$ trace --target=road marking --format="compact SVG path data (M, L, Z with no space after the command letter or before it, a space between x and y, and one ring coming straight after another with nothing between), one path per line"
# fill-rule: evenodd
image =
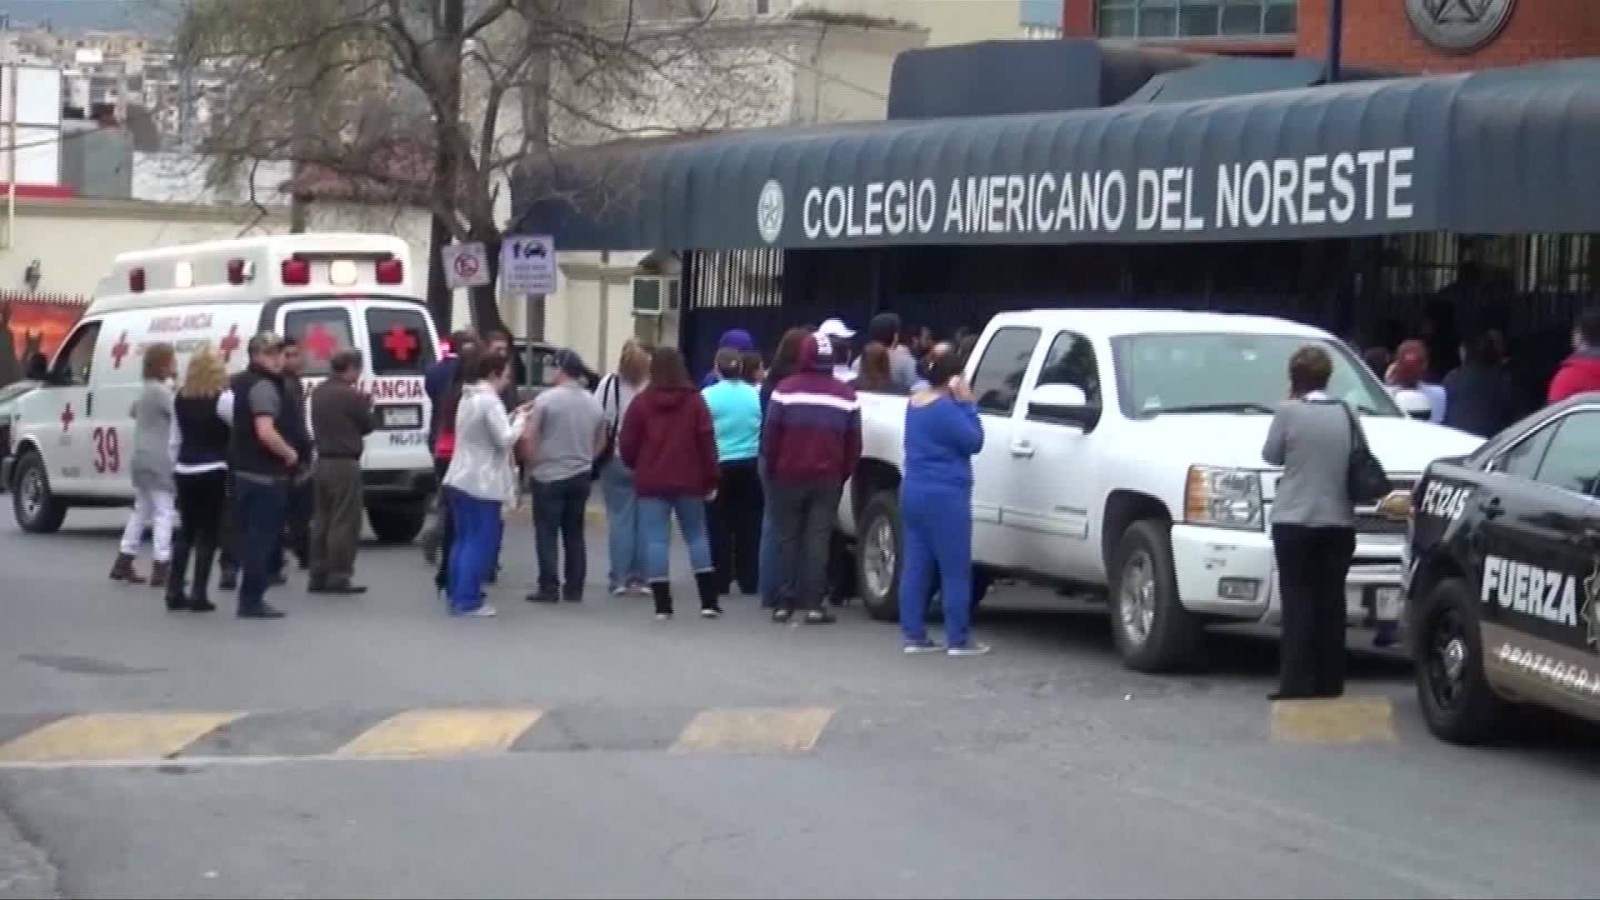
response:
M0 748L0 763L169 759L210 732L242 716L239 712L215 713L176 712L172 713L98 713L77 715L56 721L18 737Z
M675 753L804 753L812 750L835 712L827 708L803 709L712 709L699 712L682 732L671 750Z
M505 752L525 732L539 721L543 714L541 710L528 709L508 710L440 709L436 710L410 710L386 719L341 747L335 755L347 757L421 757Z
M1384 697L1343 697L1320 699L1281 700L1272 703L1271 738L1277 742L1307 744L1351 744L1392 742L1396 740L1392 701Z

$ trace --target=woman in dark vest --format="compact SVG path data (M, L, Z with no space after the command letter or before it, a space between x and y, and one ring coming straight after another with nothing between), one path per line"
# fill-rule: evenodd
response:
M208 346L197 351L189 362L183 384L174 403L173 439L176 463L174 467L180 526L173 550L172 569L166 595L166 609L208 612L216 609L207 596L213 558L221 544L227 489L230 426L218 413L218 399L227 387L227 375L222 361ZM193 558L193 587L185 594L185 577L191 554Z

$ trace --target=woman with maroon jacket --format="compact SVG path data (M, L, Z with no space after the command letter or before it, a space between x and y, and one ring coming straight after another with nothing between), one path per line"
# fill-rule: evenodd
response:
M721 616L718 587L710 551L706 525L706 502L716 496L719 472L717 450L711 416L700 392L690 380L683 357L676 348L662 347L652 352L648 385L627 408L618 440L618 454L634 474L639 523L644 545L644 572L655 600L656 619L669 620L673 613L669 567L670 521L674 513L689 551L704 618Z

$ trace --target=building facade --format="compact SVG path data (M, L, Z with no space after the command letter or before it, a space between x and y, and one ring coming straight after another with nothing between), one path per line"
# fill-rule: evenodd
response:
M1429 74L1518 65L1535 61L1600 56L1600 16L1591 0L1343 0L1342 60L1345 64L1408 73ZM1091 37L1231 55L1324 57L1328 50L1330 0L1063 0L1062 30L1065 37Z

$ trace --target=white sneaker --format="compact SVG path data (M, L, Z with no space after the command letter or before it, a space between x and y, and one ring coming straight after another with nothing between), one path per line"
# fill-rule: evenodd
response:
M615 597L621 597L628 596L631 592L630 586L625 585L619 585L611 590L611 595Z
M703 608L700 612L701 618L712 619L716 619L721 617L722 613L720 609L712 608Z
M978 656L985 655L991 651L991 646L982 643L973 641L961 646L951 646L946 651L949 656L955 657Z
M460 614L461 616L466 617L482 618L493 617L497 615L497 611L491 604L485 603L474 609Z
M661 622L670 621L674 616L670 613L655 613L655 619Z

